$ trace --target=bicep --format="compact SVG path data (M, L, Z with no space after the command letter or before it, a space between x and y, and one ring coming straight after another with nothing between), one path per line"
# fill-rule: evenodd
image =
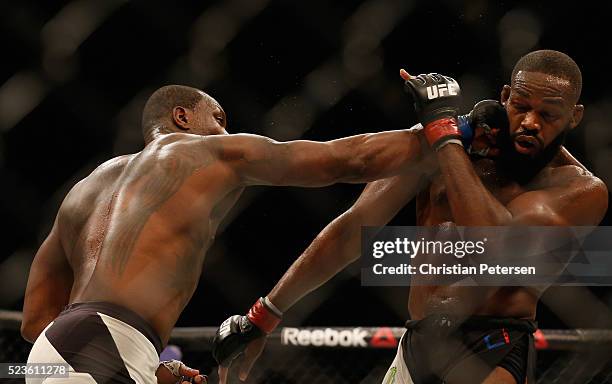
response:
M273 142L264 149L264 161L253 161L249 163L245 177L246 183L255 184L312 187L326 186L338 180L343 172L350 173L348 163L343 161L344 157L327 142L318 142L302 140L287 142Z

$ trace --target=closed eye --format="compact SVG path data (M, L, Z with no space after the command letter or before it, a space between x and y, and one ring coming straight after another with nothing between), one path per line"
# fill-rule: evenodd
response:
M547 112L543 112L541 115L546 121L551 122L557 119L559 117L555 114L552 114Z
M525 105L520 104L512 103L513 108L520 112L525 112L530 108Z

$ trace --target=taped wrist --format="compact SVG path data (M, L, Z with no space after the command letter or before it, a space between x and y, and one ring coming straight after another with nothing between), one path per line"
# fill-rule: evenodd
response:
M159 365L164 365L174 376L179 377L181 376L180 371L180 369L183 364L181 361L172 359L174 360L161 361Z
M459 128L457 119L453 117L445 117L431 122L425 125L424 130L425 135L428 142L433 149L437 150L449 140L459 140L459 144L462 137L461 132Z
M468 115L460 115L457 117L458 123L458 127L461 135L461 139L462 145L466 148L470 146L473 139L474 132L470 122L470 119Z
M278 325L281 320L282 313L273 305L269 306L266 305L266 299L260 298L251 308L247 314L248 319L262 331L267 334L271 333ZM269 300L267 300L270 304Z
M276 315L277 317L282 318L283 314L283 312L279 309L271 302L267 296L263 298L263 302L264 306Z

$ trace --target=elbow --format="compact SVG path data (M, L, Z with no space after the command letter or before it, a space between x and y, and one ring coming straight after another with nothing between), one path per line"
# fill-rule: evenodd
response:
M399 174L413 169L417 172L424 173L431 173L437 169L437 162L433 153L422 151L419 138L412 132L389 132L385 133L360 135L352 138L348 152L350 166L354 178L360 182L369 182ZM350 148L357 148L351 152Z
M361 138L362 142L354 143L361 149L355 153L347 159L353 182L369 182L399 174L405 172L416 163L414 152L408 149L402 150L397 150L387 144L385 148L376 142L367 143L368 138ZM425 169L419 169L421 172Z
M384 150L374 143L368 143L369 135L365 135L359 144L362 149L357 155L351 158L351 168L355 178L360 180L362 182L369 182L374 181L386 175L387 168L390 167L394 160L384 155Z
M359 183L368 181L368 173L372 173L372 167L373 159L372 150L365 145L366 139L361 135L334 141L328 142L328 151L325 157L324 172L320 172L319 175L325 175L321 178L326 182L323 184L331 184L339 182L350 183Z
M368 167L368 163L357 159L352 159L347 162L343 162L341 166L334 168L338 171L330 172L328 178L328 184L332 184L337 182L344 183L366 183L377 179Z
M371 160L366 157L357 157L350 160L349 163L349 169L350 169L348 182L361 183L375 180L370 177L371 173Z
M342 182L357 183L369 182L388 177L402 172L414 159L414 152L409 150L397 150L404 147L400 145L391 145L386 142L383 143L374 139L376 134L365 134L352 137L333 144L332 154L334 166L331 175Z
M374 148L370 148L366 145L355 143L365 150L363 150L352 154L347 154L345 163L348 168L348 181L358 183L374 181L378 178L378 174L382 172L377 165L377 154Z
M361 229L364 224L361 214L353 207L351 207L331 223L330 228L330 232L329 237L333 239L336 245L337 243L340 247L334 254L342 261L342 265L347 265L357 260L361 255L360 249L361 243Z
M509 212L503 212L496 215L492 215L487 223L482 226L509 226L522 225L520 221L514 216Z
M22 338L31 343L34 343L40 333L40 331L36 331L34 327L30 324L29 324L24 321L22 321L20 330Z
M31 343L34 343L35 341L45 328L51 321L46 321L42 319L33 320L29 320L24 318L21 323L20 331L22 338Z

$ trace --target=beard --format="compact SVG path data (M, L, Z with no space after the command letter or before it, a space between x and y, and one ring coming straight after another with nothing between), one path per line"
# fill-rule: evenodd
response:
M496 159L497 167L503 174L522 185L526 184L530 181L547 165L552 161L559 152L560 148L565 142L569 129L565 129L547 146L534 156L519 153L516 149L514 143L514 138L520 134L527 135L525 132L517 132L511 135L507 129L501 129L498 135L498 144L500 148L500 156Z

